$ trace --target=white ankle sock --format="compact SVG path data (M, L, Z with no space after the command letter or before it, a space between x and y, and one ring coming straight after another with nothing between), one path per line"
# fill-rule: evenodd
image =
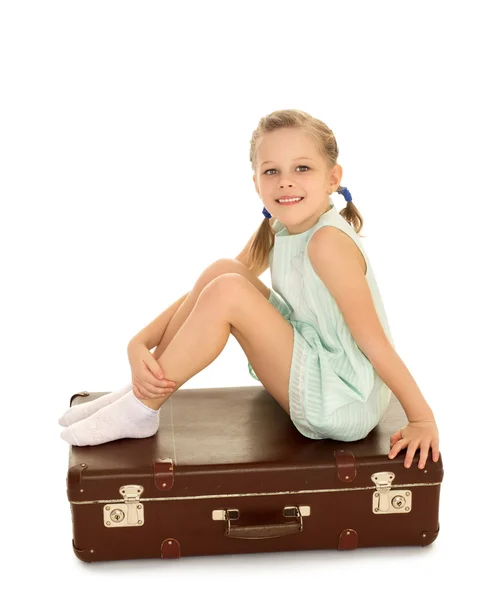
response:
M89 402L78 405L72 406L59 418L58 423L65 427L69 426L91 415L103 407L108 405L116 401L128 392L132 390L132 382L118 390L101 396Z
M114 402L100 409L90 416L65 428L61 433L61 438L73 445L80 446L101 444L121 438L143 438L153 436L159 429L159 410L154 410L142 402L130 391Z

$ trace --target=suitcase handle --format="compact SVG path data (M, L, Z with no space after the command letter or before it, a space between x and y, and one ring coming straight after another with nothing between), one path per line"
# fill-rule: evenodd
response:
M296 519L288 523L264 524L259 525L237 526L231 526L230 518L225 519L227 523L225 535L232 538L245 539L265 539L281 537L297 533L303 530L303 522L301 513L299 507L295 507Z

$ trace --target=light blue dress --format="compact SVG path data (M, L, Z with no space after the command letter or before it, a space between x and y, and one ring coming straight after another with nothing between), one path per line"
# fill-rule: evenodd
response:
M351 237L362 252L366 263L366 277L378 316L387 337L394 347L393 340L377 282L360 237L338 211L330 199L330 209L322 215L314 226L300 234L290 234L285 226L276 219L272 226L276 234L269 258L272 286L269 302L293 325L294 341L289 386L290 417L297 429L305 436L312 439L332 439L344 441L362 440L378 424L390 401L391 392L355 341L332 295L314 270L308 256L307 246L314 232L325 226L336 227ZM253 378L260 382L249 361L249 371Z

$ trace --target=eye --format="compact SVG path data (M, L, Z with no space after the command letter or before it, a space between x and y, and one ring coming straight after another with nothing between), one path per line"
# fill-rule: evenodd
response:
M305 165L300 165L296 168L307 168L305 169L309 170L309 167ZM276 171L276 169L269 169L265 171L264 170L264 174L265 174L270 171Z

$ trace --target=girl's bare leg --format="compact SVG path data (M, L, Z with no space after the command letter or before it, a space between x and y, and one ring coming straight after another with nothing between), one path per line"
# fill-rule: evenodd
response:
M225 273L238 273L244 276L269 300L270 291L268 287L251 271L244 265L235 259L220 259L204 270L196 282L190 293L175 313L168 324L161 340L153 352L153 355L156 360L159 358L185 322L193 309L203 289L216 277Z
M170 380L176 382L176 389L215 360L225 346L232 331L233 323L241 323L242 317L237 298L241 300L241 306L247 307L260 297L261 307L266 305L260 293L244 278L238 274L226 273L207 284L200 294L193 309L162 355L157 361ZM153 436L159 429L159 410L162 405L174 392L162 397L138 398L134 391L130 391L115 402L102 408L90 416L65 428L60 437L70 444L79 446L100 444L123 438L143 438ZM255 310L250 312L250 325L254 322ZM270 307L266 306L264 310L269 311Z
M201 371L215 360L223 350L226 345L231 332L231 324L225 311L228 301L220 299L214 285L220 282L217 280L207 285L200 295L192 311L161 356L157 361L168 379L176 383L175 391L193 376ZM138 399L155 411L176 392L168 392L164 396Z

